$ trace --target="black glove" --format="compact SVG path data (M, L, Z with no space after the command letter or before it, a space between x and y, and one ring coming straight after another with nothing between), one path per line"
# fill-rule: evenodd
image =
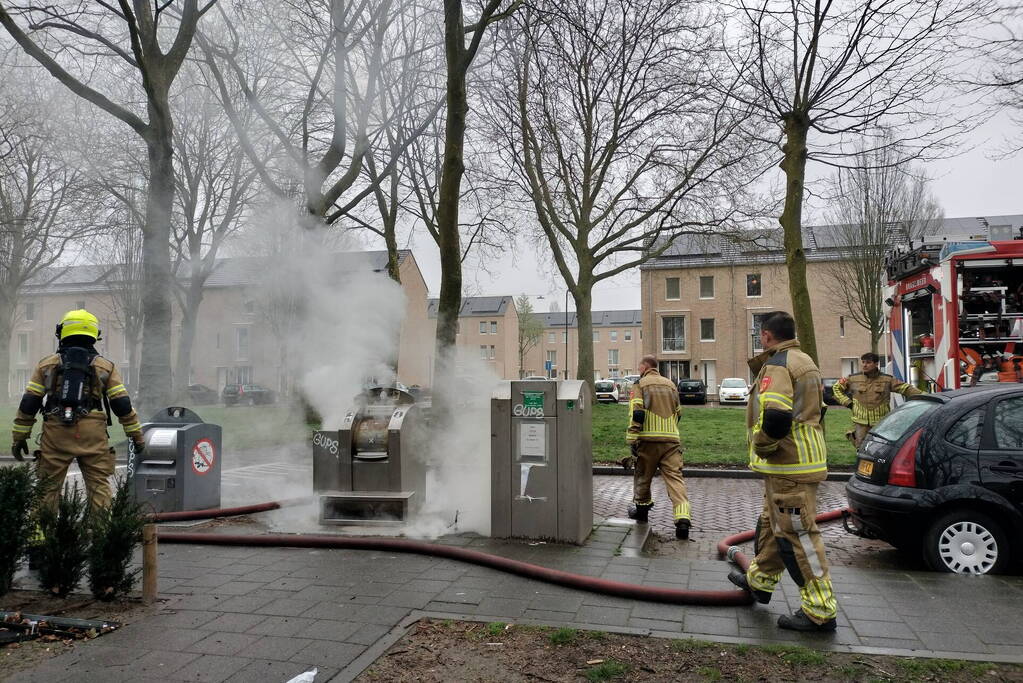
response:
M142 439L137 441L133 441L133 451L135 455L141 455L145 450L145 443Z
M28 455L29 450L25 439L13 441L11 452L13 457L20 462L24 461L24 455Z

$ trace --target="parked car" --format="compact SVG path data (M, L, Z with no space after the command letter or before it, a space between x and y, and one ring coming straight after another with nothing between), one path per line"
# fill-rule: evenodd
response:
M224 406L243 405L271 404L276 402L276 392L257 384L226 384L221 394Z
M547 381L554 378L550 378L542 376L528 376L523 378L523 380L530 381Z
M822 378L823 392L823 397L825 405L834 406L840 405L834 395L834 387L840 379L838 378Z
M1023 555L1023 385L1004 383L912 397L872 428L858 450L857 471L846 487L854 534L880 539L909 552L921 552L928 566L937 571L976 574L1002 571Z
M706 384L701 380L683 379L678 382L679 399L681 403L689 403L706 404Z
M195 405L205 405L218 403L218 392L214 389L202 384L192 384L187 387L187 390L190 402Z
M749 387L744 379L740 378L725 378L718 387L718 400L720 404L727 404L731 403L744 404L748 403Z
M619 399L619 389L616 383L610 380L599 380L594 385L596 400L599 402L617 403Z

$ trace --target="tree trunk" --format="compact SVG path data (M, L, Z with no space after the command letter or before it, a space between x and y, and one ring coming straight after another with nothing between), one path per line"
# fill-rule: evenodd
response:
M187 385L188 387L191 364L191 355L194 344L198 314L203 297L201 284L192 282L186 295L182 311L181 327L178 342L174 372L174 393L177 401L183 401L188 398Z
M445 127L445 146L438 200L437 224L441 267L441 285L439 297L436 339L435 380L449 374L453 359L461 301L462 278L460 238L458 228L460 185L464 171L463 150L467 108L464 55L465 51L461 0L445 0L445 51L447 71L446 94L447 113Z
M792 309L802 350L818 363L812 307L806 279L806 259L803 243L801 220L807 153L807 138L809 122L804 115L792 113L785 117L785 143L783 147L783 160L780 165L786 175L786 188L784 209L779 221L782 227Z
M139 404L147 413L166 406L170 399L172 386L170 357L172 312L171 303L171 275L170 242L172 209L175 187L173 168L172 124L165 96L162 107L155 105L150 97L150 131L146 138L149 166L149 187L143 245L143 264L142 293L143 315L142 348L139 372Z
M122 379L127 379L131 394L137 396L139 389L139 378L141 374L139 366L139 338L138 334L131 334L125 332L128 348L128 377Z
M11 400L19 398L25 387L11 386L10 345L13 330L14 312L16 303L4 297L0 302L0 395L5 403Z
M875 327L870 330L870 338L871 352L878 355L879 343L881 335L881 329Z
M580 283L572 294L576 305L577 325L577 378L586 382L592 394L594 387L594 373L592 309L592 285Z

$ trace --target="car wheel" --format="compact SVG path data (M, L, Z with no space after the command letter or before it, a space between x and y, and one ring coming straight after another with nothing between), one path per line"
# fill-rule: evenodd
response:
M945 513L932 524L925 535L923 552L925 562L934 571L970 574L1000 573L1010 564L1010 551L1008 539L1001 525L988 515L974 510L960 509Z

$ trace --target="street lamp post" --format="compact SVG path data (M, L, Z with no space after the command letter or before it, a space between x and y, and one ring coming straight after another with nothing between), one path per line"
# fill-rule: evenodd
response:
M570 291L566 289L565 300L565 352L565 379L569 379L569 314L568 307L569 295Z

